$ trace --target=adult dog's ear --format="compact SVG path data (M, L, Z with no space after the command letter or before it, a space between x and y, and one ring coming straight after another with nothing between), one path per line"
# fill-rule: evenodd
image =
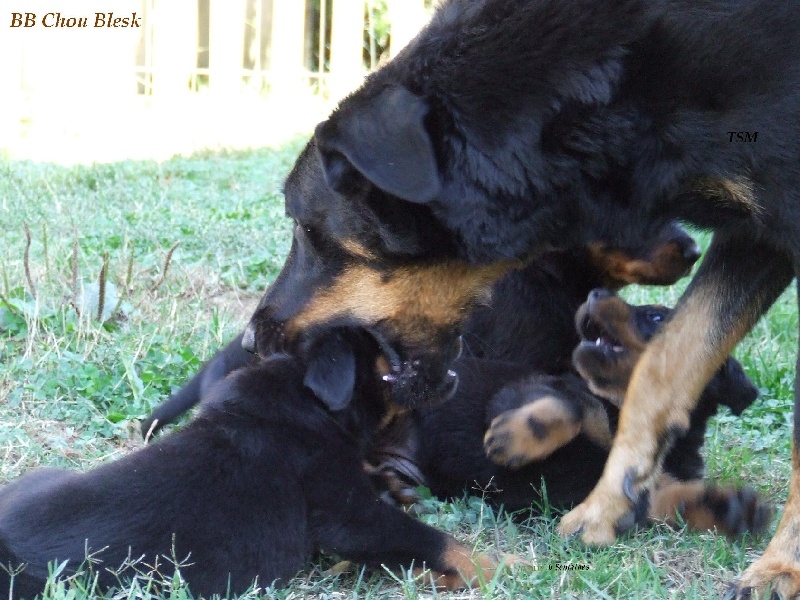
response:
M360 175L379 188L404 200L425 204L438 196L441 186L433 145L424 124L429 108L426 102L403 87L390 86L371 96L353 95L326 121L316 127L315 138L328 185L337 192L344 193L351 189Z
M347 407L353 395L355 382L356 361L353 348L347 339L339 331L323 336L313 344L308 354L307 368L303 383L332 411L342 410Z

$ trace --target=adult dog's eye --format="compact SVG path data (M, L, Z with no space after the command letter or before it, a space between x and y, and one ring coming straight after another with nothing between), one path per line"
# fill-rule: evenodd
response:
M318 228L309 225L297 224L297 232L302 232L302 236L313 246L319 248L325 244L325 239L321 232Z
M646 316L649 321L655 324L661 323L664 319L664 315L660 313L656 312L649 312Z

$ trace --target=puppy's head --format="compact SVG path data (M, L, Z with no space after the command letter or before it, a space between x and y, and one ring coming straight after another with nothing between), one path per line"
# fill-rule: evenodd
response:
M587 300L578 310L576 316L576 327L582 340L573 353L573 364L593 393L608 400L617 407L621 407L633 371L648 343L670 316L673 310L660 305L632 306L613 293L604 289L594 289L589 295ZM706 403L721 404L730 407L733 413L738 415L755 400L759 392L735 359L728 357L706 387L704 394Z
M362 328L346 327L318 329L314 334L308 336L299 351L305 366L303 384L334 414L354 407L354 403L358 403L358 408L364 415L370 415L374 425L385 424L398 414L404 412L406 408L395 403L390 393L392 380L390 365L383 351L381 342L370 332Z
M595 394L607 399L616 405L621 406L633 370L647 344L671 311L662 306L632 306L608 290L595 288L589 295L587 300L579 309L576 315L576 326L582 341L573 352L573 364Z

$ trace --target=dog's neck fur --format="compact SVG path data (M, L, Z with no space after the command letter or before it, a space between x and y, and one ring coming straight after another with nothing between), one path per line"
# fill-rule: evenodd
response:
M464 156L460 164L441 164L445 184L431 207L446 226L464 236L459 253L472 263L520 259L547 249L579 245L629 229L645 230L670 218L683 218L703 227L719 227L759 219L747 200L747 182L737 182L754 158L768 147L727 143L726 132L755 126L765 138L770 124L755 121L758 107L752 106L753 89L778 106L799 81L786 81L785 73L797 73L800 42L796 34L798 19L794 5L757 0L747 3L693 3L680 0L656 3L627 0L572 3L453 0L440 9L432 22L395 61L371 77L366 87L376 90L399 81L431 105L426 121L439 156ZM487 210L504 234L487 240L471 223L484 221ZM742 56L763 57L767 49L782 48L780 56L744 62ZM698 209L697 194L713 200L714 210ZM708 36L713 35L720 49L707 56ZM749 22L754 33L743 39L734 32L746 30L741 21ZM503 44L496 44L493 27L486 31L486 22L503 32ZM447 177L450 168L472 179L464 186L464 177ZM771 120L776 124L793 122L790 114ZM455 80L454 75L468 72L475 75L465 81ZM499 69L508 74L501 79L494 75ZM676 153L692 153L676 161Z

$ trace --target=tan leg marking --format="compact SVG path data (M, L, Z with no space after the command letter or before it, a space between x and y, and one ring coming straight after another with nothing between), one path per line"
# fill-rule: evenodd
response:
M513 555L503 555L498 562L484 554L475 554L468 548L451 539L443 555L443 561L447 566L448 573L441 573L418 568L413 569L414 576L429 576L434 586L441 589L454 590L472 587L478 583L491 581L499 568L509 568L515 565L528 565L527 561Z
M585 401L583 404L583 414L581 432L602 448L608 449L612 446L613 436L608 418L608 414L606 409L599 400L593 399L592 402Z
M580 534L585 544L606 545L614 541L617 531L631 525L631 502L625 492L625 488L636 494L651 486L660 472L656 462L660 447L671 428L686 428L689 424L689 414L706 383L751 325L743 322L716 345L712 345L704 333L716 325L714 307L716 295L711 285L701 288L696 288L659 334L652 340L635 368L621 412L617 434L601 479L587 499L562 518L559 528L561 535Z
M519 408L506 411L494 418L484 437L484 449L491 460L499 465L511 468L519 468L531 462L543 459L573 439L581 431L581 422L577 421L561 399L551 396L544 396Z

